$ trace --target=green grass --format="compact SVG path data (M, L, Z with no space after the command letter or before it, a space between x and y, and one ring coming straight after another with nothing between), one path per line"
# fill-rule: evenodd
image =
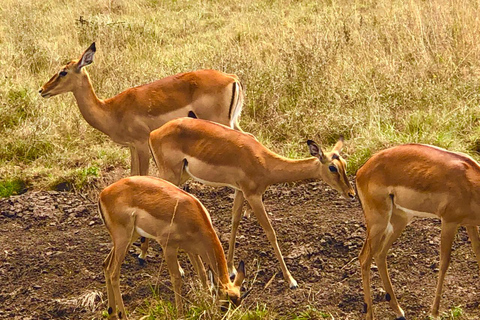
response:
M16 180L0 180L0 198L3 197L8 197L13 195L17 195L22 193L26 191L27 186L26 182L22 180L14 179Z
M480 10L476 2L437 1L435 5L424 1L278 1L183 1L167 2L151 0L123 1L74 1L67 4L58 0L32 1L4 0L0 13L0 59L3 75L0 81L0 176L10 180L30 180L34 189L54 188L63 177L77 176L81 186L83 177L76 170L89 167L94 160L101 173L108 167L119 167L128 170L128 151L119 147L84 121L70 93L43 100L36 91L67 61L78 56L95 40L98 48L94 64L88 67L98 97L108 98L127 88L179 72L201 68L213 68L237 74L245 85L247 97L241 121L242 127L275 151L290 157L308 156L305 140L314 139L328 149L340 134L348 139L344 152L348 159L351 175L373 153L385 147L408 142L426 143L468 153L478 160L480 148L479 110L480 98L480 47L476 36L480 31Z

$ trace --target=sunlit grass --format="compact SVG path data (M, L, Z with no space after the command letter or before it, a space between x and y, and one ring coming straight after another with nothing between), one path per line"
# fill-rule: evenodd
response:
M98 49L94 64L88 67L99 98L108 98L129 87L149 82L174 73L201 68L213 68L237 74L245 85L247 97L241 121L242 127L255 135L269 147L286 156L299 157L308 156L305 140L312 138L328 148L341 134L347 138L346 150L352 174L374 152L391 145L409 142L427 143L471 154L475 157L480 149L479 113L480 93L479 72L479 9L477 3L460 1L440 1L433 4L422 1L354 1L272 1L214 2L192 1L159 2L152 0L122 1L71 1L66 4L57 0L31 1L4 0L0 14L0 61L3 76L0 80L0 175L10 179L29 179L35 188L48 188L80 167L89 168L92 162L101 169L113 165L128 168L128 153L89 126L82 118L71 93L44 100L36 92L66 61L78 57L91 42L96 41ZM100 157L100 150L110 156Z

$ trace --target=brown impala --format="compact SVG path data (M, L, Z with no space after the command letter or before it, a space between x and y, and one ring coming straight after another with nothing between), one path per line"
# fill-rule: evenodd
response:
M73 93L81 113L87 122L95 128L106 134L116 143L129 147L131 152L131 175L148 175L150 153L148 146L149 133L172 119L187 116L191 111L198 117L218 122L240 131L237 121L243 105L243 93L241 84L235 75L213 70L201 70L173 75L142 86L130 88L111 98L104 100L98 99L93 89L88 73L84 67L92 63L96 49L94 42L78 60L73 60L61 68L39 91L42 97L48 97L67 92Z
M438 316L440 301L445 274L449 265L452 245L457 229L460 225L466 226L477 260L480 266L480 240L477 226L480 225L480 165L468 156L428 145L408 144L384 150L374 155L357 171L356 184L359 198L363 207L367 229L366 240L359 257L363 283L366 319L373 320L372 301L370 291L370 266L374 257L386 292L386 298L398 319L404 319L404 312L397 302L388 273L386 259L388 250L414 216L441 218L441 226L440 270L435 297L431 312L434 317Z
M227 258L228 269L231 274L235 273L233 262L235 239L241 216L243 201L247 200L273 247L285 278L291 288L297 287L297 283L288 270L278 245L275 232L271 225L264 207L262 196L269 185L312 178L322 179L347 198L354 198L355 193L346 176L346 163L339 153L343 145L343 139L339 140L331 152L324 153L316 143L309 139L308 144L312 157L298 160L285 158L271 151L258 142L252 135L240 132L210 121L188 118L180 118L169 122L150 134L150 147L159 170L160 177L178 185L184 182L190 177L203 183L215 186L229 186L235 189L232 230Z
M244 278L244 265L242 261L239 266L239 271L234 281L230 281L224 251L212 225L210 215L201 203L194 197L166 181L157 178L141 176L136 176L122 179L106 188L100 193L98 205L100 214L113 241L113 247L104 262L104 269L106 281L108 300L108 313L110 317L127 318L119 286L121 265L128 251L129 246L140 236L155 239L161 245L172 282L178 315L183 313L183 299L181 295L181 274L177 258L178 249L184 250L187 254L203 285L207 287L204 261L213 271L214 275L213 279L218 289L223 309L230 302L238 306L245 295L240 295L240 287Z

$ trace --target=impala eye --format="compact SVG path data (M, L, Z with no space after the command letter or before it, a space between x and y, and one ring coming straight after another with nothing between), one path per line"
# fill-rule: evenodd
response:
M62 77L67 75L67 72L63 70L63 71L60 72L59 75L62 76Z
M330 165L329 168L330 171L333 172L338 172L338 170L334 165Z

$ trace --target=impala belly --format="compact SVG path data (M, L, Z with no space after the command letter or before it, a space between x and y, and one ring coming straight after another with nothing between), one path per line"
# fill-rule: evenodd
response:
M138 234L143 237L148 238L154 239L155 237L152 235L146 232L141 228L137 226L136 225L135 229Z
M160 115L151 115L149 110L149 115L150 119L149 126L152 131L158 128L169 121L177 118L186 117L188 116L188 112L193 110L193 107L189 104L190 105L181 106L183 107L168 112L162 113L160 117Z
M135 208L133 212L132 211L132 216L135 215L135 231L141 236L147 238L155 239L161 243L170 240L176 240L178 234L179 234L177 225L174 221L176 212L169 212L163 216L156 219L152 221L152 212L150 211L148 212L140 208Z
M236 186L234 181L230 181L229 177L232 172L237 169L232 167L220 166L214 166L204 162L195 158L188 158L185 166L185 170L194 180L206 185L215 187L222 186L227 186L231 187L235 189L240 189L239 186Z
M424 192L404 187L396 187L392 190L394 207L406 213L410 218L414 216L425 218L439 218L441 203L448 197L444 197L440 194Z

